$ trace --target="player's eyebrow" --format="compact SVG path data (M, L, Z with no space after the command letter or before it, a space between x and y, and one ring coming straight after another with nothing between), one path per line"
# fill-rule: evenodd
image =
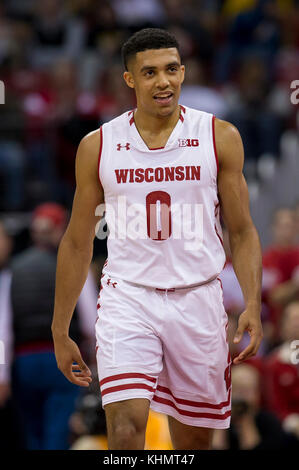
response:
M157 68L156 66L152 66L148 65L149 66L143 66L140 71L141 72L143 72L149 70L156 70ZM172 67L170 66L175 66L180 67L181 64L179 62L175 61L173 62L172 62L166 65L165 68Z

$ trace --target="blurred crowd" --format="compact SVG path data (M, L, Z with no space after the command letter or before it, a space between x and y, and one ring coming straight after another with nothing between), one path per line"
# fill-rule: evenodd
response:
M0 5L0 78L5 84L5 104L0 106L0 336L6 347L5 367L0 362L0 422L0 448L53 449L107 448L105 421L96 376L94 326L100 275L106 255L105 240L95 240L94 257L87 280L78 302L72 323L72 338L78 341L85 360L94 372L93 384L85 393L66 381L56 367L50 328L53 305L57 248L67 223L74 193L74 164L77 147L82 137L105 122L135 106L134 93L123 83L120 51L123 42L134 32L144 27L162 27L172 31L180 42L182 59L186 67L186 78L182 88L181 104L210 112L235 124L241 133L245 150L245 174L250 190L253 218L261 237L263 249L263 300L262 315L264 338L257 357L241 366L232 366L232 426L230 430L216 433L213 445L215 449L284 449L299 445L299 247L298 131L299 121L298 105L291 102L291 83L299 78L299 0L49 0L3 0ZM237 346L232 343L238 316L244 307L242 294L233 271L227 237L224 229L227 263L221 276L225 306L229 320L228 334L232 358L248 343L248 336ZM150 412L146 446L150 449L171 449L165 416Z

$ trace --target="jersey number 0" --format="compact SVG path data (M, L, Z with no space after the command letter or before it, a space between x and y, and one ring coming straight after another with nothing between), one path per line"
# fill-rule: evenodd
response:
M147 233L149 237L153 240L158 241L165 240L170 237L171 233L171 199L170 195L166 192L162 191L154 191L149 193L146 197L147 228Z

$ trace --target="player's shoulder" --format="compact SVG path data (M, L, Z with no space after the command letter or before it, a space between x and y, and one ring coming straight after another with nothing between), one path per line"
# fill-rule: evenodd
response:
M102 138L102 126L86 134L81 140L78 147L77 152L77 162L81 160L81 159L86 160L90 162L93 160L97 161L99 153L101 148Z
M78 182L78 176L94 175L97 171L98 163L101 146L101 127L90 132L83 137L80 142L77 149L75 166L76 170L76 176Z
M214 131L215 145L220 169L224 167L228 169L235 170L243 168L244 160L244 150L242 140L240 134L238 130L233 124L229 122L215 117L214 124Z
M79 147L84 148L91 148L91 147L99 144L101 139L101 129L100 127L90 132L84 136L81 140L79 144Z
M215 116L215 138L219 140L224 141L232 139L240 139L240 134L236 126L231 123L231 122L224 120L220 119Z

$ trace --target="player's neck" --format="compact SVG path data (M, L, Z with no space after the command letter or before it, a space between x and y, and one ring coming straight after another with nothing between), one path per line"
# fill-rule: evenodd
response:
M158 134L169 131L171 132L176 125L179 119L181 111L179 104L175 111L168 116L150 115L142 110L142 109L137 107L137 110L135 111L134 118L135 124L139 132L150 134Z

